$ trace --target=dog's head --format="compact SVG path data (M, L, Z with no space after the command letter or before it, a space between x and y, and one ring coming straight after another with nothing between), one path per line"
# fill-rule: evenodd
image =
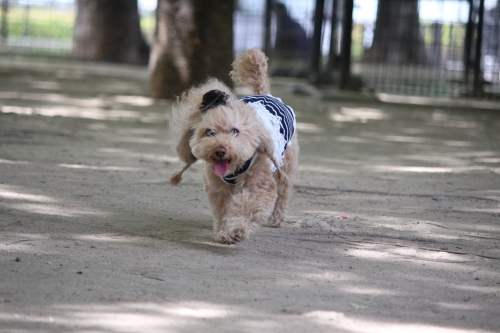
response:
M234 172L239 168L257 152L273 155L273 145L269 134L258 118L251 106L237 100L218 90L211 90L204 94L200 108L201 120L192 126L193 133L189 142L193 156L206 162L217 175L227 175Z

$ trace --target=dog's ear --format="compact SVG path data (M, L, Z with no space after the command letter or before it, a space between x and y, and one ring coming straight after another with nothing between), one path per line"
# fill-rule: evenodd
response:
M176 149L177 152L180 159L187 164L192 164L196 162L197 158L192 154L190 145L189 144L190 140L194 133L194 130L191 128L184 130L177 144Z
M186 164L182 170L182 171L174 173L170 179L169 183L172 185L176 185L181 182L182 178L182 173L190 167L190 166L197 161L197 158L192 154L191 149L189 142L194 132L193 128L187 128L182 132L176 147L176 150L180 159Z
M176 151L179 157L184 163L189 164L195 163L198 159L191 153L191 148L189 144L190 140L194 133L194 126L201 121L201 113L196 109L187 107L180 103L172 108L172 117L170 121L170 127L173 137L176 142ZM185 95L183 98L186 99Z

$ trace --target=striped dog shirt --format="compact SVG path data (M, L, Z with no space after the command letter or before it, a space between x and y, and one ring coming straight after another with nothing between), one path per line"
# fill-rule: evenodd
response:
M283 165L283 158L287 147L291 145L292 141L292 137L296 128L296 122L295 115L292 108L286 105L278 98L274 97L271 95L251 95L239 99L253 107L259 119L269 132L273 141L275 151L274 156L280 167ZM276 169L274 165L273 165L273 173Z
M291 145L296 126L296 119L292 108L286 105L278 98L268 95L250 95L240 99L254 109L260 121L270 133L274 146L274 157L280 168L283 164L283 158L287 147ZM244 165L233 173L229 175L221 177L227 184L234 185L236 184L238 176L244 173L251 168L257 156L256 154L250 159ZM272 173L276 171L276 167L273 163L271 169Z

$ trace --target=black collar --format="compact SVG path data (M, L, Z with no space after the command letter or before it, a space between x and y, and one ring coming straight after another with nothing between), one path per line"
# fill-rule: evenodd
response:
M221 179L226 183L230 185L236 185L237 181L237 177L243 174L249 170L254 163L256 159L257 155L257 153L256 153L239 168L233 173L230 174L226 176L221 176Z

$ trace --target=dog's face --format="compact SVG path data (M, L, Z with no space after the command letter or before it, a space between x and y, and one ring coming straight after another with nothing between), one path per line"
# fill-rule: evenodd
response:
M190 140L190 145L192 153L196 158L203 159L216 174L221 175L227 175L234 172L239 168L258 151L262 152L266 152L271 145L269 135L251 107L240 101L228 101L227 105L222 105L204 112L201 120L193 127L194 133Z

